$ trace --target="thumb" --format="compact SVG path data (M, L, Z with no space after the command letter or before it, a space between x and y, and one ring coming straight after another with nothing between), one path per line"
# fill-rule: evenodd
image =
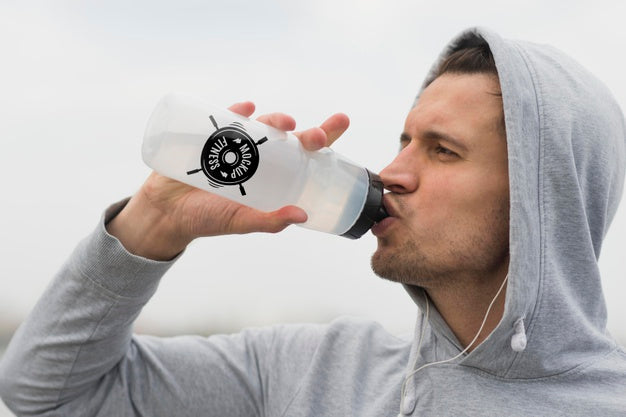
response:
M295 206L285 206L278 210L266 213L260 212L258 219L250 219L251 223L250 226L253 226L254 231L270 233L276 233L281 231L291 224L304 223L308 217L304 210Z

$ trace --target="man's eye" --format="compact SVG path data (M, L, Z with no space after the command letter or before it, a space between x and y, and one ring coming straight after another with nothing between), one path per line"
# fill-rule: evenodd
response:
M437 154L441 154L445 156L458 156L456 153L446 148L439 145L438 147L437 145L436 152Z

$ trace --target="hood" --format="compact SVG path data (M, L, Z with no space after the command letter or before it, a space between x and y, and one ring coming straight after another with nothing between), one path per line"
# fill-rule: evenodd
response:
M606 330L606 312L598 265L603 240L616 211L622 193L626 160L626 135L623 114L612 95L604 85L579 64L560 51L549 46L503 39L489 30L475 28L464 31L447 45L424 82L422 90L433 80L439 63L458 48L487 42L494 56L501 86L507 136L510 186L510 260L505 309L501 322L485 341L455 363L479 369L502 378L535 378L553 375L572 369L615 348L615 343ZM420 353L428 362L449 358L459 353L462 348L448 327L432 306ZM425 302L422 289L406 286L407 290L423 311ZM526 335L526 346L512 346L512 339L521 333Z

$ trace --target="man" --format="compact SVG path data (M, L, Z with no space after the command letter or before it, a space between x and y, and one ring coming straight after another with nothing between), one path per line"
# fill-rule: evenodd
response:
M306 214L295 206L264 214L153 174L132 200L110 207L98 229L80 245L12 340L0 369L2 395L7 405L20 415L105 416L386 416L397 415L485 416L626 415L626 353L608 336L597 263L602 241L621 196L626 156L623 115L605 87L569 58L549 47L507 41L488 31L475 29L462 33L449 44L427 78L401 133L401 152L380 175L387 189L385 204L391 216L372 228L379 245L371 260L374 271L381 276L402 283L420 307L414 340L398 340L373 323L342 319L325 326L283 326L245 331L233 336L158 338L132 335L131 324L155 290L159 279L186 245L198 236L280 230L290 223L305 221ZM318 129L306 130L299 137L312 151L332 142L348 127L346 117L336 114ZM282 129L293 129L293 119L276 113L260 120ZM254 111L250 102L233 106L233 110L248 116Z

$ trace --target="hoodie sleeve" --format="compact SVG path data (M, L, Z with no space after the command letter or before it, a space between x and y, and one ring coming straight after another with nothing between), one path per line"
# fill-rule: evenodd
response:
M203 338L190 336L166 339L132 335L132 324L144 306L156 290L160 279L173 263L152 261L128 253L117 239L106 233L104 222L122 208L118 205L110 208L95 231L81 242L47 288L29 316L16 332L0 364L0 394L8 407L19 416L135 416L260 415L262 394L259 357L263 357L265 347L271 344L273 336L271 331L260 332L253 337L247 332L238 335Z

